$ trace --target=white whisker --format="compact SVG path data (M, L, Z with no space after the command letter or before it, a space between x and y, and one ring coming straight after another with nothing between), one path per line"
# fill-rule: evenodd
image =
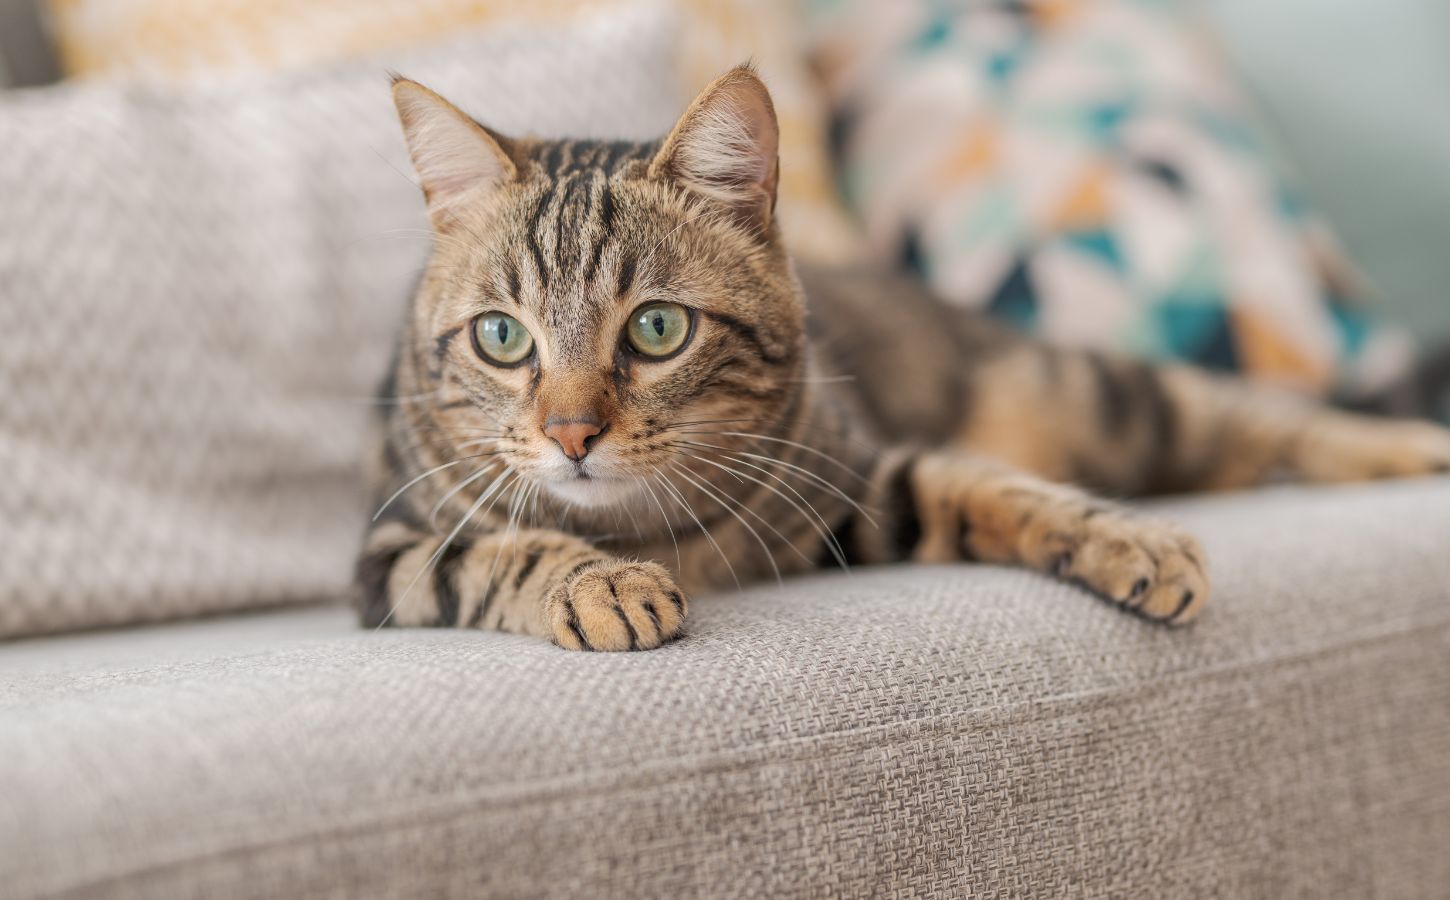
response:
M700 434L730 436L751 439L762 440L791 446L810 453L838 467L862 483L869 484L868 480L859 473L834 457L808 445L790 440L761 434L746 432L729 431L707 432L681 432L687 434Z
M487 496L485 491L468 509L454 528L409 583L402 594L390 607L388 612L379 623L374 630L384 627L424 574L431 571L443 554L482 505Z
M849 571L849 566L839 542L829 524L814 506L794 487L774 473L761 467L742 460L732 460L758 470L779 482L809 508L810 512L770 484L748 474L735 470L702 456L698 456L699 461L730 471L738 478L748 479L770 491L788 504L811 525L836 560L845 570Z
M635 475L636 479L643 485L650 495L661 514L664 524L673 544L677 559L676 573L683 571L682 558L674 526L664 508L658 496L648 481L641 476Z
M725 458L744 464L744 460L730 454L735 453L795 472L817 484L848 504L859 513L874 527L880 527L871 513L838 486L814 472L797 465L772 456L753 453L741 450L735 451L717 445L694 441L682 441L678 443L699 448L709 448L720 452Z
M655 467L650 466L660 479L659 484L691 518L701 530L706 539L715 550L727 567L736 586L737 590L741 588L741 584L727 556L706 527L694 512L691 506L669 479Z
M500 461L492 460L469 475L448 491L437 501L430 511L429 516L429 526L436 529L438 516L443 507L455 496L473 483L487 476L493 468Z
M713 500L733 516L745 527L762 549L773 571L778 584L783 584L783 579L771 549L751 525L733 508L702 482L693 477L682 467L671 463L671 468ZM769 528L789 546L793 546L782 534L757 514L737 502L739 506L753 515Z
M372 521L376 522L383 512L406 491L417 483L438 472L467 462L470 458L463 458L450 461L430 469L410 480L390 496L379 508L372 517Z

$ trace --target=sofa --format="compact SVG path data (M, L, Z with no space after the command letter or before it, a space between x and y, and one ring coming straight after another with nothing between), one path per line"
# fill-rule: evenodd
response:
M1437 897L1450 883L1450 478L1341 488L1288 487L1157 504L1204 539L1217 593L1201 622L1177 631L1131 619L1073 588L1021 571L979 566L866 569L697 599L688 636L654 653L580 655L517 636L449 630L358 630L348 609L336 605L22 642L0 654L0 893L7 897L717 897L752 896Z

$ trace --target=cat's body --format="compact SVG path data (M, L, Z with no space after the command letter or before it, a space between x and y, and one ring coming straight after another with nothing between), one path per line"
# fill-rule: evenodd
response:
M1433 425L1360 419L1194 371L1043 347L985 319L938 305L907 280L855 271L795 274L774 226L775 121L765 89L748 69L738 69L711 85L663 143L522 142L491 134L416 83L398 81L394 91L438 235L434 256L418 293L385 394L378 516L358 566L364 623L482 627L539 635L571 649L648 649L681 632L689 594L836 564L973 559L1021 564L1073 580L1146 617L1178 623L1194 618L1209 593L1204 559L1193 539L1171 525L1139 517L1062 481L1121 495L1250 485L1280 471L1319 481L1422 474L1450 467L1450 433Z

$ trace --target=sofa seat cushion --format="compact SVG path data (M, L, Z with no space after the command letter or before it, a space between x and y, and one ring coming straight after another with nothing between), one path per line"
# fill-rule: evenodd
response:
M0 653L0 881L8 896L233 897L303 896L783 896L1011 894L1021 896L1437 896L1450 878L1450 561L1450 479L1335 489L1286 488L1161 505L1205 540L1217 595L1199 624L1179 631L1148 625L1038 575L991 567L895 567L836 574L697 600L689 636L654 653L569 654L529 639L459 630L355 630L345 610L327 609L32 642Z

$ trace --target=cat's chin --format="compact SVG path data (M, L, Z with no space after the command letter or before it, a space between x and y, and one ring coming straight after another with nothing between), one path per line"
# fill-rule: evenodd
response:
M632 479L612 478L588 478L575 477L550 480L543 483L546 490L556 498L584 508L598 508L619 504L632 498L639 490L638 482Z

